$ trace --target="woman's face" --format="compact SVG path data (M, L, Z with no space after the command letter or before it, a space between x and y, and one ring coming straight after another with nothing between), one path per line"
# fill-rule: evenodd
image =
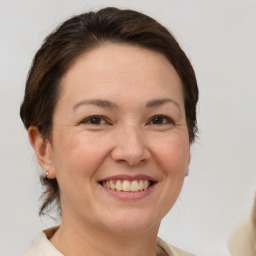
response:
M79 57L66 73L60 84L62 90L54 113L53 122L52 139L49 152L51 160L50 173L56 175L61 191L61 203L63 214L63 221L75 220L84 224L115 232L140 231L145 231L158 226L161 220L174 204L180 192L190 160L190 150L189 138L186 123L181 80L173 67L165 57L158 53L145 49L124 45L109 44L98 48Z

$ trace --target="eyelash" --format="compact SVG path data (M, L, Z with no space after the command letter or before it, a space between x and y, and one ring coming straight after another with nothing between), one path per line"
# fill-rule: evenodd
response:
M81 123L84 124L95 125L93 126L107 125L105 124L111 125L111 123L106 117L98 115L94 115L96 116L90 116L82 120ZM167 125L174 124L174 122L170 117L163 115L156 115L152 117L148 123L145 124L148 125ZM104 124L101 123L103 120ZM155 121L156 121L156 123L152 123ZM94 124L93 122L94 119Z
M148 124L155 125L167 125L174 124L174 122L170 117L163 115L156 115L152 117L148 123ZM161 119L157 121L159 122L160 121L167 121L164 123L152 123L155 118L156 122L159 117Z
M106 118L102 116L97 116L98 115L94 116L90 116L88 117L81 121L83 122L80 123L92 125L98 126L96 125L103 125L100 123L95 122L97 123L91 123L91 120L92 122L94 118L95 119L100 122L104 121L105 123L103 124L110 124L110 123Z

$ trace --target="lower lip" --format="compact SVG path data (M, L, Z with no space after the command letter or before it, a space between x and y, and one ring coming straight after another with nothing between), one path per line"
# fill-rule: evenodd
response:
M150 187L145 190L136 192L128 192L120 191L109 189L100 185L104 190L112 196L118 199L128 201L138 200L146 197L151 193L155 186L155 184L152 184Z

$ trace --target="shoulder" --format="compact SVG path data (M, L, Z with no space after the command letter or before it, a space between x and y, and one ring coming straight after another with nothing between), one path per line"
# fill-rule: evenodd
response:
M25 252L20 256L49 256L47 255L56 256L63 256L51 243L48 239L49 235L50 234L54 233L56 230L56 228L52 228L42 232L40 236L37 240L33 242L32 246Z
M160 238L158 236L157 241L157 245L161 247L166 252L168 256L196 256L192 254L184 251L180 249L169 244L168 244Z

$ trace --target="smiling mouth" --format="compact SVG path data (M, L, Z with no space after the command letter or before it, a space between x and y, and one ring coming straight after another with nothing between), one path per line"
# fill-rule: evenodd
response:
M122 192L137 192L146 190L151 186L152 186L154 182L153 181L145 180L131 180L133 181L127 180L105 180L100 182L100 184L104 187L111 190L114 190Z

